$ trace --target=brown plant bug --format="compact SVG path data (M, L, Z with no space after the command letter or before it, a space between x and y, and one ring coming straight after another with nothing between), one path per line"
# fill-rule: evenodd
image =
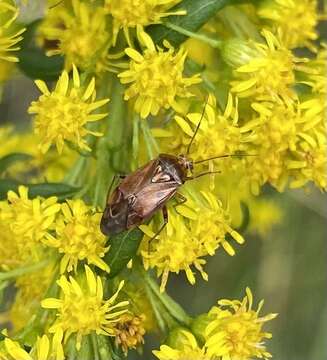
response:
M103 234L108 235L116 234L132 228L142 224L151 218L158 210L162 210L164 222L153 238L155 238L163 229L168 221L168 214L166 205L167 201L174 197L179 200L177 205L184 203L187 199L177 191L187 181L201 177L208 174L219 173L219 171L213 171L204 172L194 176L193 171L194 164L200 163L218 158L228 157L237 155L228 155L216 156L208 159L197 161L193 161L187 157L193 141L199 129L207 104L208 98L202 112L200 120L188 145L186 155L177 155L161 154L156 158L152 160L132 173L122 178L120 183L110 196L111 190L115 177L109 189L107 203L101 220L100 227Z

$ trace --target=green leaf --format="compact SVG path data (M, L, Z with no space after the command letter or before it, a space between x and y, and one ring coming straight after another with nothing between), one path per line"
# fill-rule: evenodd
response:
M136 253L142 238L144 234L140 229L134 227L134 229L126 231L110 237L110 248L103 260L109 265L110 269L109 277L115 277L120 271L124 269L130 260L134 257Z
M63 200L71 197L77 193L81 188L74 187L63 183L51 183L29 184L22 184L14 180L8 179L0 179L0 200L3 200L7 198L7 192L10 190L17 192L19 185L23 185L29 188L29 198L34 198L38 196L42 197L47 198L51 196L57 196L59 200Z
M21 161L27 161L32 159L33 158L31 155L24 153L12 153L10 154L9 154L0 158L0 174L7 170L8 168L16 162Z
M24 38L20 45L20 51L18 52L18 56L19 60L18 65L22 72L23 72L29 77L33 79L40 79L46 81L56 80L60 74L64 66L64 58L58 55L50 57L46 55L44 50L37 46L34 41L36 29L40 22L40 20L37 20L28 25L26 30L24 34Z
M163 20L192 32L196 32L212 17L220 10L227 5L231 5L238 2L237 0L183 0L169 11L175 11L186 10L187 14L185 15L173 15L168 17ZM161 44L164 40L168 40L174 47L178 46L186 40L187 40L187 36L179 33L167 27L163 24L153 25L149 26L146 30L150 35L156 44Z

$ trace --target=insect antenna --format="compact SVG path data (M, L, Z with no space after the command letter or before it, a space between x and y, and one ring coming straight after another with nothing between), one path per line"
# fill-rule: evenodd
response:
M209 97L209 95L208 95L205 102L202 112L201 117L198 123L194 133L188 145L186 153L187 155L189 154L192 143L198 131L200 126L205 113L205 110L208 103Z
M193 164L197 164L212 160L220 158L235 157L245 157L258 156L255 154L226 154L224 155L216 156L201 160L195 161L193 161Z

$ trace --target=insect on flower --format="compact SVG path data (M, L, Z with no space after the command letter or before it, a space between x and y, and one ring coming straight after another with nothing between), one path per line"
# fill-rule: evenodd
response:
M110 190L116 178L114 177L108 193L107 203L100 224L101 231L106 235L113 235L140 225L151 218L158 210L162 210L163 218L164 222L155 235L154 238L163 230L168 221L168 214L166 205L167 201L175 196L178 205L184 203L187 199L177 191L186 181L192 180L208 174L219 173L219 171L209 171L194 175L193 170L195 164L202 163L209 160L239 155L225 155L212 157L204 160L194 161L188 158L192 143L199 129L204 114L208 99L204 106L202 114L192 137L188 145L186 153L178 156L167 154L161 154L157 157L127 176L121 176L121 181L112 194Z

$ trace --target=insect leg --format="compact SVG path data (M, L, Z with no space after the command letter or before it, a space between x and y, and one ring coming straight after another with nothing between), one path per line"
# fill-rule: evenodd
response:
M168 222L168 214L167 207L165 206L163 206L162 210L163 218L164 222L163 223L159 229L155 234L148 242L148 253L150 253L150 243L160 234L167 224Z
M187 200L187 198L182 195L183 194L177 193L175 195L175 199L177 203L176 204L175 203L173 207L175 208L180 205L184 204Z
M192 176L186 177L186 180L192 180L209 174L221 173L221 171L206 171L208 172L201 173L195 176Z

